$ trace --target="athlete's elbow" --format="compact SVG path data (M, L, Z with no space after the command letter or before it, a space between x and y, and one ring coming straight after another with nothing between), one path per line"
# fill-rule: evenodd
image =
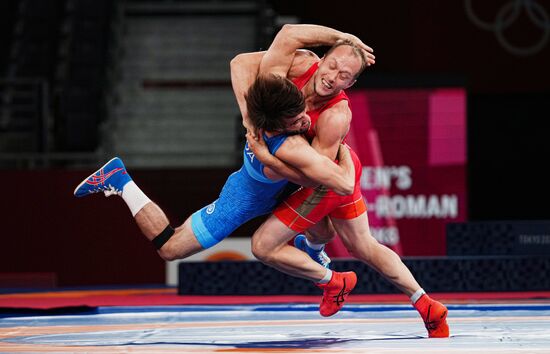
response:
M299 34L301 30L299 25L291 24L284 24L281 28L277 35L279 37L285 40L286 41L294 41L298 39Z
M230 66L231 70L235 70L237 68L242 65L243 57L245 55L241 54L237 54L230 62Z
M165 261L173 261L181 258L178 254L175 249L168 244L165 244L162 248L158 250L158 253L161 258Z
M343 196L347 196L353 194L355 185L352 183L351 184L346 182L336 190L335 191L336 193Z
M293 24L284 24L281 28L278 34L280 34L284 36L287 36L291 34L296 30L297 26Z

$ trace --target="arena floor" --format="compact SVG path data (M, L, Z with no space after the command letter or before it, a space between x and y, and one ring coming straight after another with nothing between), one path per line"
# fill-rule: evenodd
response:
M30 352L51 352L124 353L128 352L171 353L266 353L311 353L550 353L550 300L547 293L525 296L495 295L501 298L491 301L485 296L474 296L470 303L459 293L453 301L448 294L444 296L449 309L450 339L428 339L422 323L415 310L400 298L380 296L367 298L358 296L339 313L331 318L322 318L318 313L318 305L311 298L297 297L297 303L289 303L292 298L254 297L243 297L241 302L249 304L237 305L239 298L207 297L208 301L200 301L200 297L187 298L187 303L204 303L191 305L89 306L91 296L89 292L56 292L52 293L0 295L0 347L1 353ZM170 298L186 298L161 290L148 290L121 297L133 304L132 297L139 296L150 297L149 302L170 303ZM21 308L21 298L34 299L35 306ZM51 301L60 301L72 305L64 307L51 307ZM105 296L106 291L96 291L95 296ZM84 306L73 306L80 301ZM20 305L15 307L5 304Z

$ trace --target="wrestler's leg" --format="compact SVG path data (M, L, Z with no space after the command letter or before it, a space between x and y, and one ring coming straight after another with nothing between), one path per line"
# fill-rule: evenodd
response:
M254 235L252 241L252 251L257 258L264 263L293 276L300 277L314 281L323 291L323 299L319 308L321 316L331 316L338 312L344 304L349 294L356 285L357 279L355 272L335 272L325 268L311 259L307 254L287 244L292 238L298 230L293 230L288 227L274 215L271 215L261 226Z
M325 244L331 241L336 234L329 218L325 216L322 220L303 233L296 236L294 240L294 246L299 249L308 254L312 259L326 268L329 268L331 260L325 251Z
M387 247L381 244L371 235L368 223L367 213L366 212L352 219L339 219L331 217L333 225L349 252L356 258L364 262L372 267L403 292L409 297L417 291L420 287L416 280L397 254Z
M309 228L305 233L308 241L314 244L324 245L328 243L336 236L336 232L329 217L324 217L321 221Z
M350 219L331 218L334 226L348 250L353 256L366 263L377 271L408 296L422 318L430 337L449 337L449 328L446 320L447 314L447 308L439 302L430 298L423 290L397 254L387 247L379 243L371 234L369 229L367 213L365 212L357 217Z
M256 258L264 263L273 267L285 273L317 282L319 282L327 275L327 270L304 253L294 247L288 245L288 241L292 239L297 232L289 228L276 217L272 214L259 228L254 234L252 240L252 251Z
M121 197L129 208L135 221L145 237L153 243L162 258L168 260L186 257L201 250L202 248L190 227L189 219L181 226L174 230L169 224L169 220L159 206L150 200L131 178L120 158L115 157L85 179L74 189L74 196L82 197L101 192L108 196L116 195Z

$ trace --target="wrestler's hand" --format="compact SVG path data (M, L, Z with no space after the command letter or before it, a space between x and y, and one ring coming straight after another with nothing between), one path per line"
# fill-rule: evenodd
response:
M349 150L349 149L345 144L341 143L339 147L337 155L338 161L347 160L351 161L351 156Z
M350 151L348 146L344 144L340 144L337 157L339 166L343 168L344 172L344 177L347 183L352 189L355 184L355 169L353 161L351 156ZM352 193L339 193L335 190L336 193L340 195L348 195Z
M359 48L362 49L367 61L367 66L369 66L375 64L375 57L373 53L373 49L364 43L357 37L356 36L349 33L344 33L344 34L341 39L342 40L348 41L350 42Z
M246 137L250 149L258 159L262 162L272 157L272 156L263 138L263 130L260 129L255 137L250 131L247 132Z
M247 134L251 134L251 136L255 139L257 139L258 134L258 130L252 123L248 118L249 117L244 117L242 122L243 124L243 125L247 131Z

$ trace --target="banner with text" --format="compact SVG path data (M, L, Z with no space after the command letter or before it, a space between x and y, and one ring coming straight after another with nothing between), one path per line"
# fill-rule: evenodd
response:
M371 232L376 239L392 248L401 255L409 256L424 255L444 255L446 251L445 226L447 222L466 221L466 92L460 88L440 89L352 90L348 93L353 113L352 126L346 142L357 152L363 166L361 184L363 194L368 206L368 215ZM331 256L345 256L336 243L331 251Z

